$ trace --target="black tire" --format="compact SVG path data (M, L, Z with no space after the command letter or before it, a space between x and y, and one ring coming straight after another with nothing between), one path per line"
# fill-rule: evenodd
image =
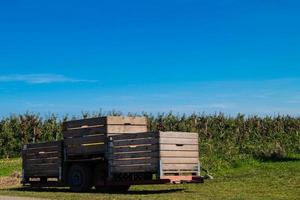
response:
M91 188L92 184L92 178L91 169L87 166L80 164L75 164L77 165L72 165L69 170L68 177L68 183L71 191L76 192L85 192L89 190Z

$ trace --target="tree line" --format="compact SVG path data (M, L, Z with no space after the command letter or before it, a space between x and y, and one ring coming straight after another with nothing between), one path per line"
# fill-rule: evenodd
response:
M243 158L250 157L261 159L281 159L288 155L300 153L300 118L288 116L247 116L240 114L236 116L227 116L221 113L212 115L198 114L185 115L185 114L178 115L171 113L160 114L152 115L154 114L143 113L142 115L148 118L149 131L178 131L195 132L199 133L199 143L201 160L210 168L215 168L219 166L230 165ZM19 115L13 115L0 119L0 157L4 158L20 156L21 151L23 144L58 140L62 139L62 131L61 126L64 121L77 118L66 116L61 118L53 114L43 117L38 114L32 113L27 113ZM85 118L102 116L107 115L121 115L122 113L113 111L106 113L99 112L93 113L83 113L79 118Z

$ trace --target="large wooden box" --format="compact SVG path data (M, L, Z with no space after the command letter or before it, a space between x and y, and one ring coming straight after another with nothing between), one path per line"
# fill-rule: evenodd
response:
M23 177L24 179L29 178L41 177L56 178L61 178L62 168L62 141L54 141L56 142L51 142L35 144L30 144L24 145L22 153Z
M145 132L147 133L127 134L117 135L110 137L109 147L108 150L110 154L110 162L109 164L111 173L129 173L146 172L159 174L160 176L177 175L197 175L199 171L199 150L198 135L197 133L175 132Z
M65 150L65 155L66 159L75 158L86 157L94 155L97 156L104 156L106 152L106 147L107 137L109 137L117 134L132 133L143 132L147 132L147 119L144 117L129 117L111 116L106 117L102 117L70 121L63 123L63 131Z

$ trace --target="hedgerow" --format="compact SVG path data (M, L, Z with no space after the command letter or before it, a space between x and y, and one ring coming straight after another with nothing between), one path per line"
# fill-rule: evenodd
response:
M249 157L268 160L281 159L290 154L300 153L300 118L288 116L247 116L240 114L233 117L222 114L206 115L204 114L178 115L171 113L155 114L142 113L148 118L149 131L178 131L195 132L199 133L199 137L200 157L205 166L212 170L221 167L234 165L241 160ZM99 112L93 113L84 112L81 117L59 117L53 114L43 117L38 114L31 113L27 113L20 115L13 115L0 119L0 157L13 157L20 156L22 145L27 143L60 140L62 136L61 126L62 122L70 119L94 117L108 115L121 115L122 113L113 111L106 113Z

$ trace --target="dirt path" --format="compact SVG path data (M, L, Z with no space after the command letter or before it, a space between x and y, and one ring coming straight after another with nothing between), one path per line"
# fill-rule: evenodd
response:
M0 177L0 188L12 186L20 184L20 178L9 176L11 177Z

